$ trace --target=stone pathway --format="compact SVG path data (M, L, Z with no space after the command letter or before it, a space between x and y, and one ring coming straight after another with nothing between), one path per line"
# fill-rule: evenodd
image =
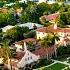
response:
M43 68L51 66L57 63L58 62L55 62L51 64L46 66L35 69L32 70L44 69Z
M53 60L52 61L63 64L70 66L70 64L69 63L56 60L51 59Z
M66 65L70 66L70 64L65 61L65 62L60 61L52 59L52 61L53 61L55 62L47 66L41 67L42 70L43 68L51 66L57 63L65 64ZM32 70L37 70L41 68L36 68L38 69L34 69Z

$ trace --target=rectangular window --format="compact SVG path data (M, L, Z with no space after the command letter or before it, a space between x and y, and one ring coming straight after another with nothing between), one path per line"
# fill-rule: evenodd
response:
M29 61L29 56L28 59Z
M27 59L24 60L27 61Z
M32 55L31 58L32 60Z

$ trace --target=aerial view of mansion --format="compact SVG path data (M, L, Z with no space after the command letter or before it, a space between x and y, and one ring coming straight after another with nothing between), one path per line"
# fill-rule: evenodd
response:
M13 69L18 70L20 68L22 68L26 66L26 64L30 64L36 62L37 62L41 59L45 59L44 58L48 59L54 57L52 56L56 56L56 51L57 53L56 49L58 45L62 45L67 46L65 45L70 45L70 28L62 28L57 26L57 24L55 24L45 27L43 27L36 29L36 38L28 38L14 43L14 47L16 48L16 53L14 58L12 59L11 60L11 64ZM39 41L39 39L43 39L46 35L47 36L48 33L51 33L58 34L58 35L60 39L59 41L54 40L56 41L55 44L56 45L51 45L51 47L46 47L48 48L43 47ZM46 17L48 20L53 22L55 19L56 18L58 17L55 15L59 15L57 14L52 14L50 15L49 15ZM29 42L33 43L33 48L30 48L28 44L29 43L31 43Z

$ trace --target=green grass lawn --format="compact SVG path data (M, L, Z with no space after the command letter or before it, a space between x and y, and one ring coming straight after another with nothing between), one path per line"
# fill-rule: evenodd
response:
M66 55L58 56L56 60L63 61L63 62L67 60L68 57L70 57L70 54L67 55L66 53Z
M49 67L45 67L44 69L39 69L42 70L61 70L66 67L68 66L60 63L57 63Z

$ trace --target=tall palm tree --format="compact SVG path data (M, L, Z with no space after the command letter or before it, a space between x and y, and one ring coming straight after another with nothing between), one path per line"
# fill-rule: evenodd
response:
M56 45L57 47L56 40L58 42L60 40L58 34L54 33L53 32L52 43L54 45L55 55L56 59L57 57L57 53L56 48L57 50Z
M11 70L12 70L11 63L11 59L10 61L11 55L11 51L10 50L7 42L4 42L2 43L3 47L2 45L3 53L4 62L6 62L7 59L8 61L8 68Z
M45 38L40 41L41 43L41 45L48 47L49 46L57 44L56 43L56 41L60 40L59 37L59 35L52 33L54 34L50 33L53 35L49 35L49 33Z
M55 44L55 40L57 37L58 36L51 34L53 33L48 33L46 37L43 38L40 42L42 46L48 47Z
M55 55L57 57L56 47L55 42L59 40L59 36L58 35L53 33L51 33L47 34L47 36L45 38L40 41L41 45L45 47L45 48L50 47L53 45L54 45Z
M56 33L51 33L53 34L52 39L52 43L53 45L56 44L56 41L60 40L59 37L60 36Z

